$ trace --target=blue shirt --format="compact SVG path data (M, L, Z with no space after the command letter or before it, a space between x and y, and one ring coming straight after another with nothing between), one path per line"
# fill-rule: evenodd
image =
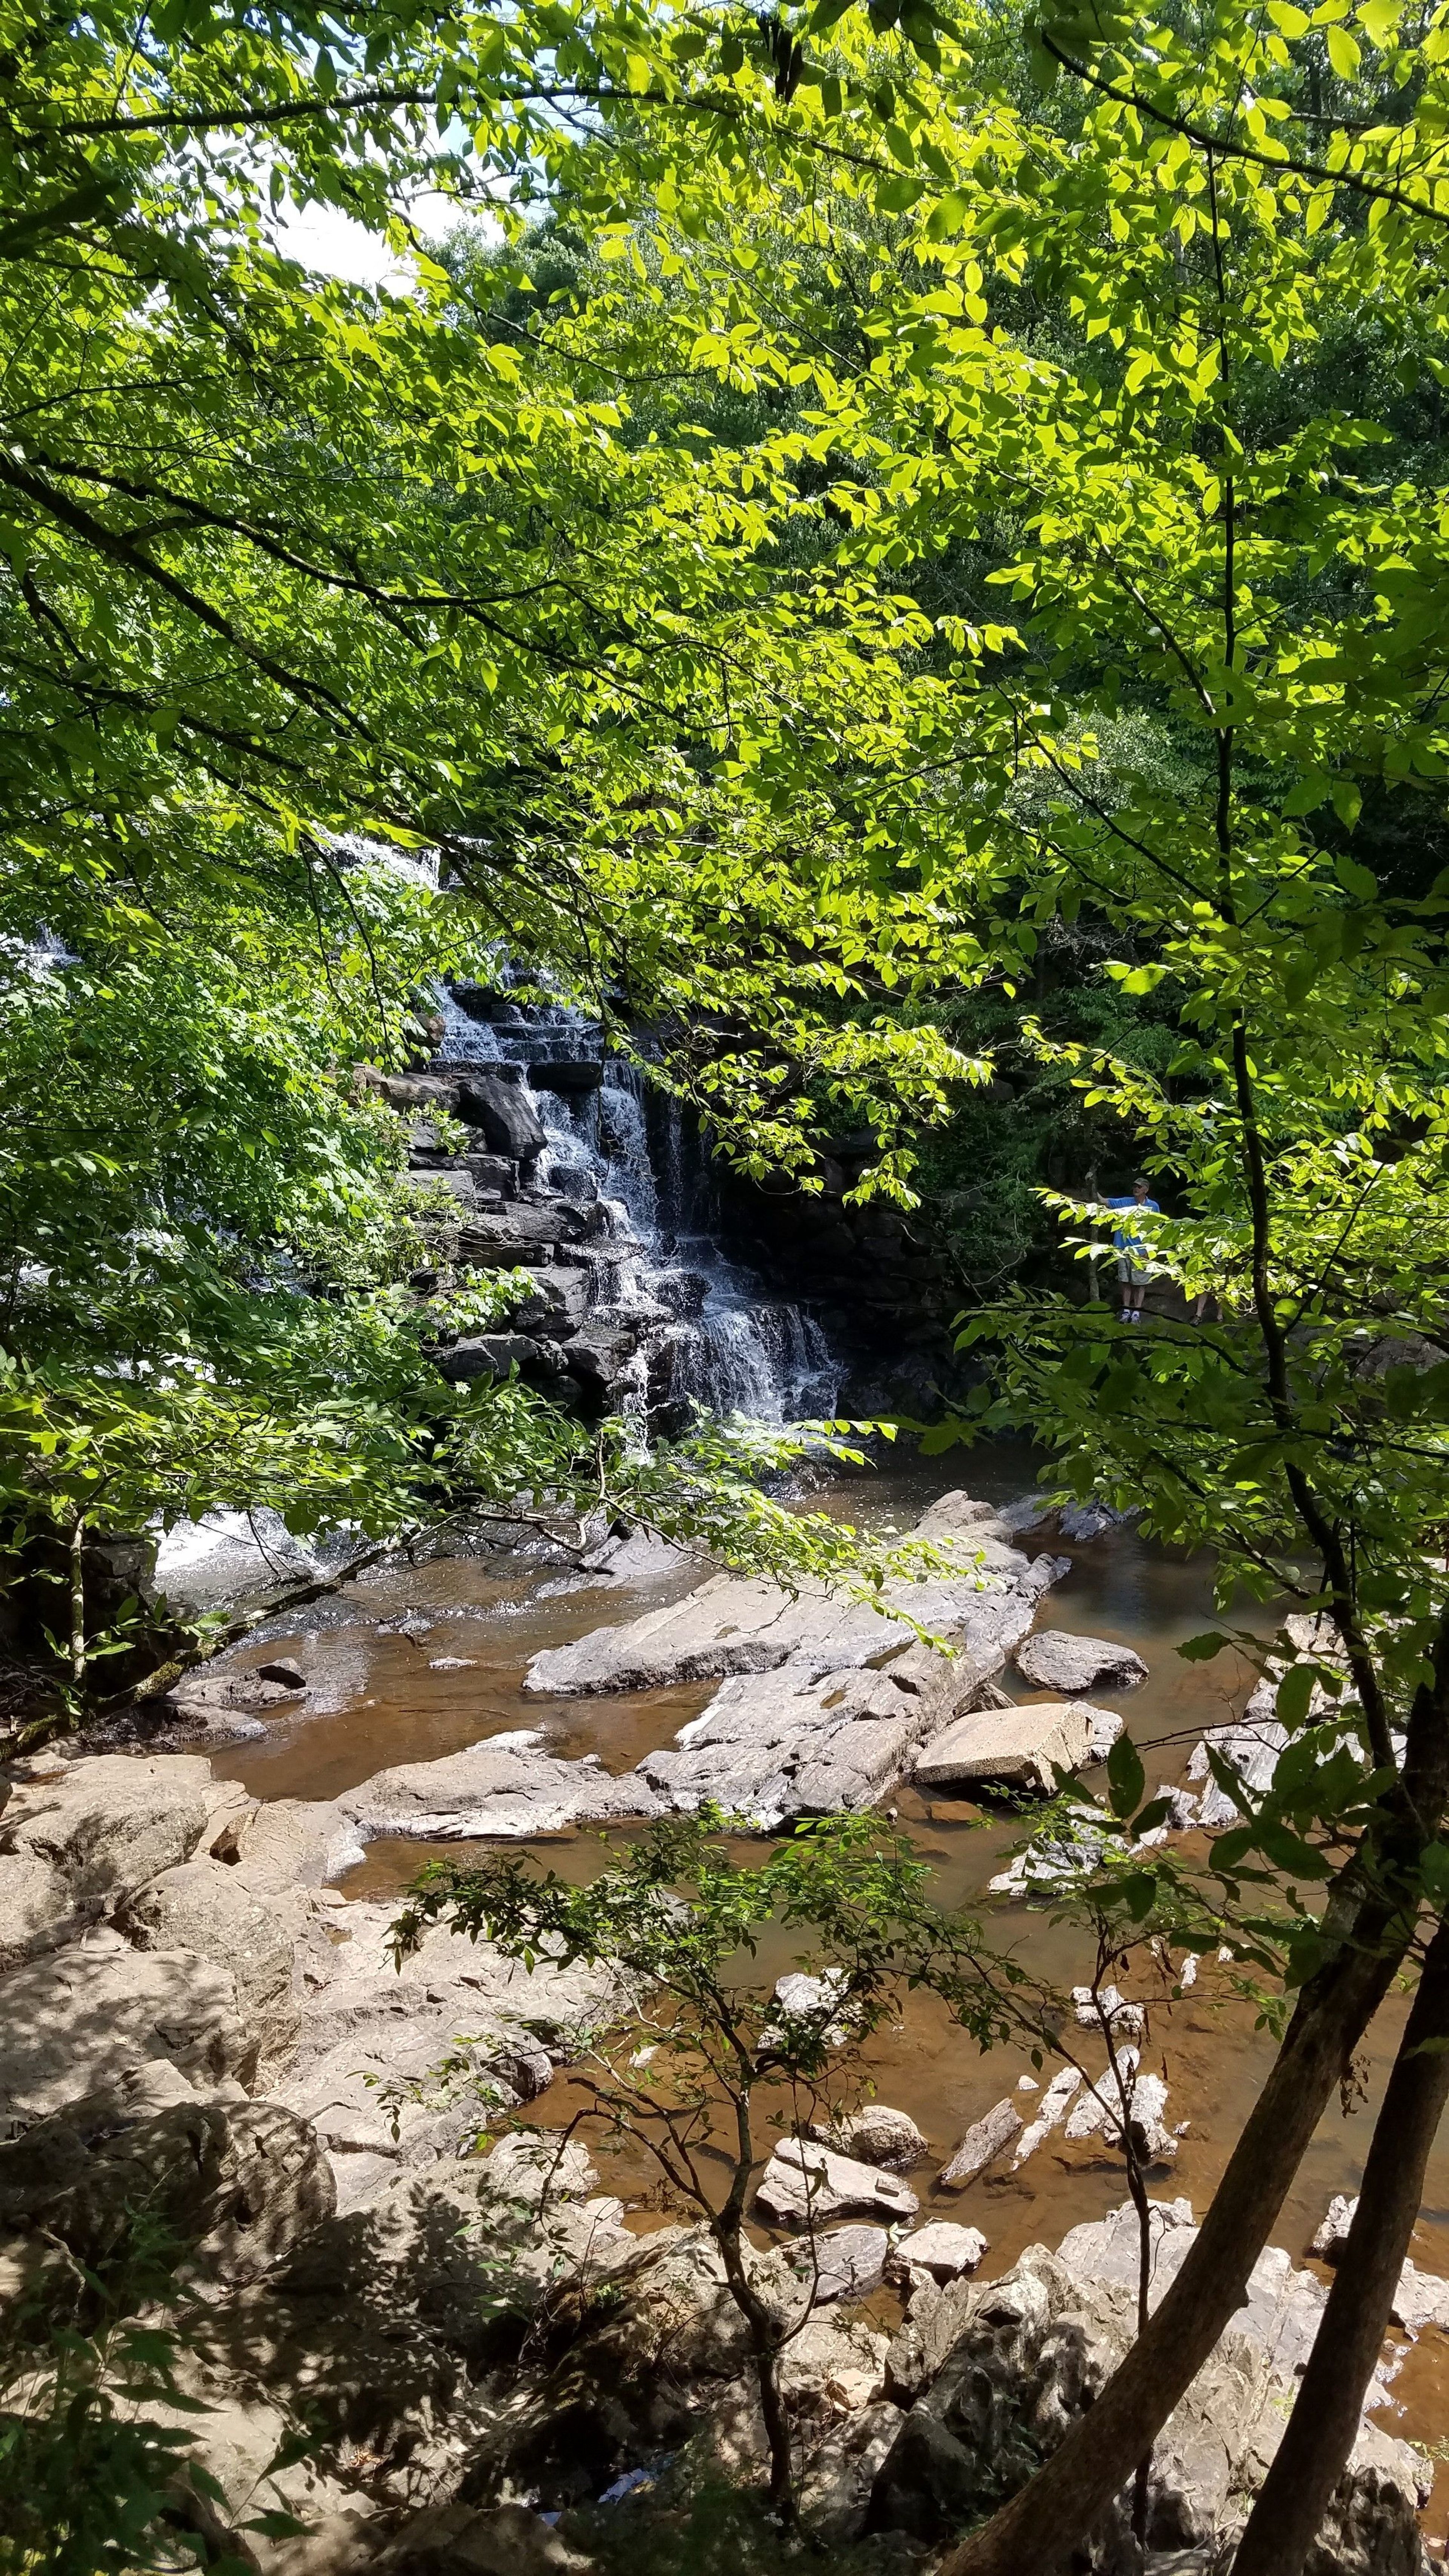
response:
M1144 1238L1124 1226L1114 1230L1113 1242L1119 1252L1130 1257L1148 1253L1149 1247ZM1160 1212L1159 1203L1149 1196L1139 1201L1134 1196L1120 1196L1106 1199L1107 1209Z

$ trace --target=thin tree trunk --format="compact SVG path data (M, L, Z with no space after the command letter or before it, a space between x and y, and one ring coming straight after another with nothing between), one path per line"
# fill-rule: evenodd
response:
M1260 2491L1234 2561L1234 2576L1299 2576L1356 2439L1364 2400L1390 2319L1399 2277L1422 2200L1426 2166L1449 2092L1449 1929L1442 1922L1434 1937L1369 2147L1358 2205L1286 2432Z
M771 2461L769 2505L786 2529L793 2529L797 2516L789 2425L779 2379L779 2340L773 2317L748 2280L738 2230L721 2230L717 2223L716 2236L724 2262L727 2285L749 2328L762 2413Z
M69 1542L70 1602L70 1653L72 1682L77 1688L83 1684L86 1670L86 1647L83 1554L85 1515L81 1513L74 1523Z

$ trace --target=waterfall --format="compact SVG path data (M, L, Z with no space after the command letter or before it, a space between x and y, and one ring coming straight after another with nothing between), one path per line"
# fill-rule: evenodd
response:
M682 1429L693 1405L774 1424L833 1415L842 1371L822 1326L806 1309L774 1295L757 1273L729 1260L714 1229L707 1162L689 1134L678 1103L650 1090L637 1066L606 1056L599 1024L563 1005L516 1004L500 990L481 995L466 989L438 996L445 1031L434 1062L440 1072L469 1065L520 1066L548 1140L527 1184L533 1191L599 1205L602 1222L591 1315L632 1326L641 1336L624 1410Z

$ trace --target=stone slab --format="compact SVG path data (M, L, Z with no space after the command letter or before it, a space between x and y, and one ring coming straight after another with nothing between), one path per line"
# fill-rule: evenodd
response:
M988 2241L980 2230L949 2221L933 2220L896 2241L887 2266L893 2275L909 2276L912 2272L925 2272L942 2285L976 2271L988 2248Z
M787 2138L776 2148L757 2188L757 2205L767 2215L781 2222L802 2224L859 2214L893 2221L914 2216L920 2206L916 2194L898 2177L839 2154L811 2141Z
M1048 1701L1003 1709L982 1709L960 1717L929 1741L916 1758L913 1777L922 1788L942 1788L988 1781L1050 1792L1053 1786L1053 1765L1071 1772L1091 1758L1092 1726L1084 1709L1064 1701Z
M928 1658L935 1671L923 1673L917 1660L904 1654L881 1670L847 1668L814 1679L807 1663L791 1663L768 1673L738 1675L724 1682L704 1713L681 1729L674 1746L647 1754L639 1766L642 1777L669 1805L688 1813L708 1798L769 1832L787 1817L863 1811L908 1772L922 1740L948 1720L960 1697L974 1688L975 1668L965 1656L958 1665L938 1654Z
M398 1836L426 1839L520 1839L565 1831L581 1821L650 1816L662 1811L651 1787L635 1773L611 1776L596 1756L568 1762L548 1753L536 1731L516 1730L499 1734L440 1760L395 1766L371 1777L336 1802L361 1841Z
M917 1531L939 1546L961 1538L961 1572L884 1586L880 1608L843 1597L818 1583L803 1584L795 1595L769 1582L720 1573L684 1597L621 1625L596 1629L574 1643L534 1655L523 1686L530 1693L603 1693L771 1672L787 1662L800 1668L803 1680L879 1662L911 1641L900 1620L903 1612L934 1632L958 1632L982 1679L1001 1669L1007 1653L1026 1636L1040 1597L1067 1567L1062 1559L1029 1559L995 1536L978 1503L965 1495L941 1499L931 1529ZM954 1533L942 1520L949 1502L962 1517Z

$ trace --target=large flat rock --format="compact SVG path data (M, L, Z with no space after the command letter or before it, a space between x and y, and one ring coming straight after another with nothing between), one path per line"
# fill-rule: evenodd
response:
M996 1535L982 1505L962 1494L939 1501L915 1533L943 1548L956 1541L961 1571L885 1585L878 1608L808 1582L796 1595L763 1580L718 1574L683 1598L620 1625L595 1629L573 1644L543 1651L533 1658L523 1687L531 1693L603 1693L770 1672L789 1662L808 1680L878 1661L908 1638L902 1622L911 1618L932 1631L957 1633L985 1676L1001 1668L1006 1656L1028 1633L1041 1595L1066 1567L1064 1559L1027 1558Z
M336 1802L361 1841L392 1836L432 1839L519 1839L560 1832L582 1821L654 1816L662 1810L653 1790L635 1772L614 1778L595 1756L571 1762L547 1753L537 1732L519 1729L495 1736L442 1759L396 1766L375 1775Z
M789 1663L770 1673L741 1675L725 1681L704 1713L681 1729L674 1748L651 1753L639 1765L642 1776L670 1805L687 1812L709 1798L768 1832L792 1816L861 1811L908 1772L918 1747L979 1685L978 1667L967 1653L955 1665L947 1657L915 1647L879 1670L850 1668L813 1679L808 1663Z
M189 1950L134 1951L115 1933L100 1929L58 1955L17 1968L3 1981L4 2036L0 2048L0 2126L18 2130L156 2060L167 2059L198 2086L252 2078L258 2045L238 2014L235 1980L227 1970Z
M1073 1771L1090 1758L1093 1740L1090 1712L1069 1702L1049 1701L1001 1709L982 1709L960 1716L926 1743L916 1757L913 1778L923 1788L947 1788L985 1782L1050 1791L1053 1784L1053 1766Z
M129 1896L158 1874L190 1859L205 1837L215 1798L209 1761L198 1755L152 1757L114 1754L59 1761L48 1775L20 1781L0 1815L0 1853L30 1855L59 1874L75 1907L99 1913Z
M397 1906L361 1903L336 1909L335 1944L313 1970L292 2067L276 2097L313 2124L330 2156L340 2212L355 2209L400 2172L452 2154L480 2125L480 2101L465 2089L451 2094L431 2080L444 2060L464 2055L502 2108L535 2098L550 2083L555 2066L579 2052L587 2033L617 2017L630 1999L626 1983L612 1972L537 1960L533 1968L437 1926L398 1970L388 1941Z

